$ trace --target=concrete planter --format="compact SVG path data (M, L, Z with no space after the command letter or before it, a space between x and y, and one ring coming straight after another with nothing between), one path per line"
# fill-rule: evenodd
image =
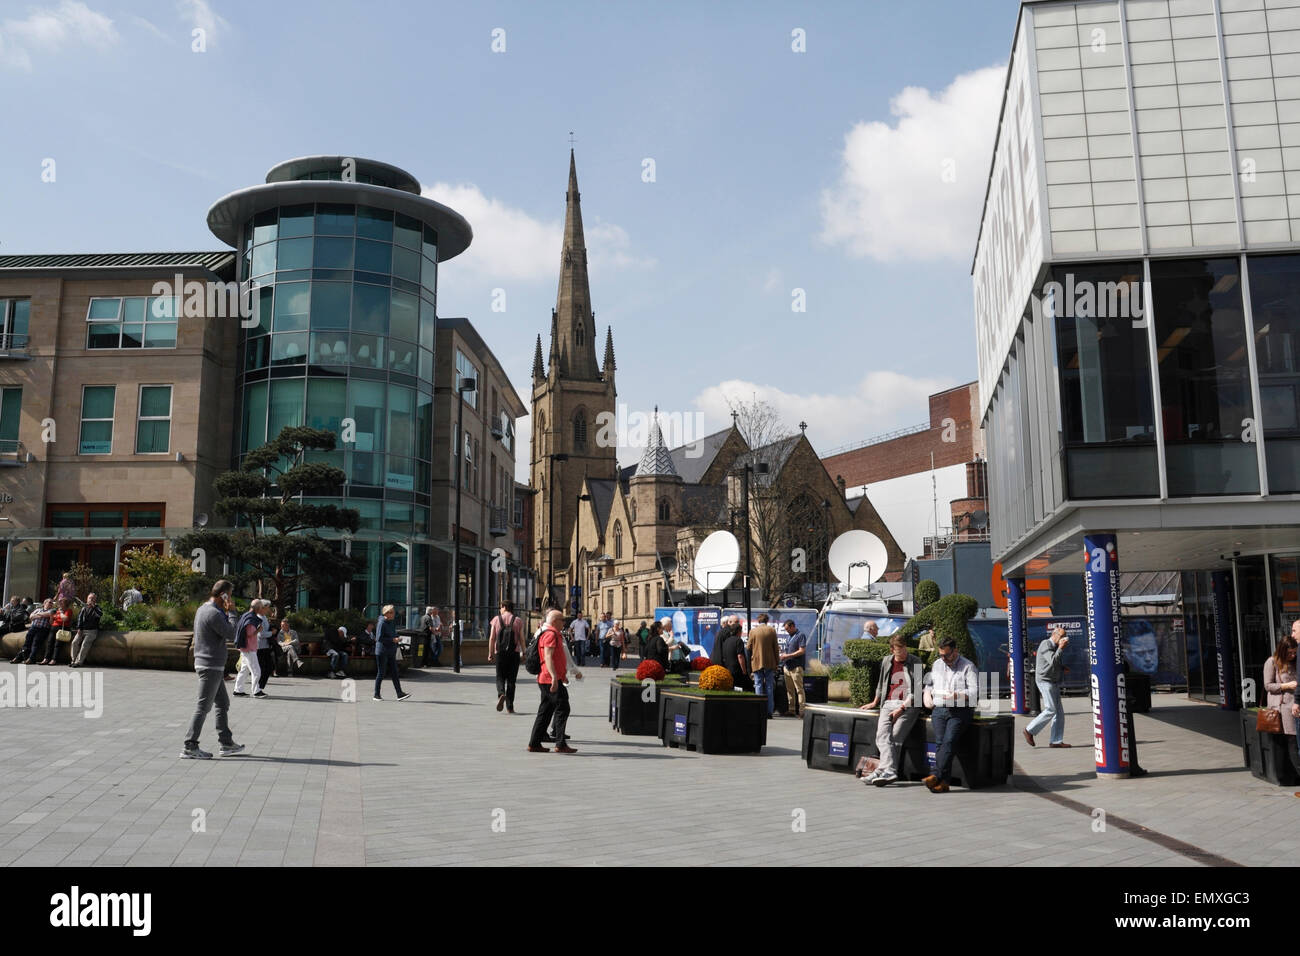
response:
M1296 738L1285 734L1273 734L1256 730L1257 707L1239 711L1239 719L1242 735L1243 763L1253 776L1279 786L1293 786L1299 782L1291 758L1290 750L1296 747Z
M767 718L766 696L736 693L717 696L661 689L658 716L658 735L664 746L715 754L757 753L766 742Z

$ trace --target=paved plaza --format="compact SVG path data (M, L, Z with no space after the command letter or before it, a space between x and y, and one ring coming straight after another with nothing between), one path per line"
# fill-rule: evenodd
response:
M1173 866L1264 864L1294 859L1300 838L1279 827L1275 811L1296 803L1291 791L1255 779L1242 768L1235 716L1175 695L1156 695L1153 713L1135 717L1146 779L1104 783L1094 778L1087 698L1066 698L1068 750L1030 749L1017 737L1017 773L1010 786L933 796L919 782L868 789L848 774L807 770L799 756L801 722L777 717L761 755L707 756L662 748L657 739L615 735L607 722L609 670L585 668L586 681L572 683L574 756L525 753L537 691L523 684L515 717L496 712L492 672L482 668L412 672L404 681L412 700L372 702L370 682L357 682L355 702L342 702L340 682L305 678L272 679L269 700L234 699L230 723L246 754L204 761L178 760L197 685L193 673L104 669L104 714L88 720L80 709L0 709L0 865L152 865L551 864L932 865L943 864ZM209 720L201 745L216 750L215 729Z

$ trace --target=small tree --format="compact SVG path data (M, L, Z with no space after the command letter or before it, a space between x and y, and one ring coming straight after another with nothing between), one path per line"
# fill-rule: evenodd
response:
M123 571L121 580L126 588L137 588L149 602L177 604L189 599L196 578L190 561L176 554L162 554L152 548L139 547L126 550L122 556Z
M340 496L347 474L332 465L305 460L308 450L333 451L337 440L333 432L301 426L288 426L273 439L246 454L241 469L222 473L213 483L218 497L213 510L232 524L234 530L206 529L179 537L175 546L186 553L198 549L210 569L223 559L232 562L229 576L239 587L254 587L285 614L292 609L299 588L334 588L350 578L361 568L361 561L337 552L335 544L316 533L318 529L355 532L360 524L356 509L302 503L301 496Z

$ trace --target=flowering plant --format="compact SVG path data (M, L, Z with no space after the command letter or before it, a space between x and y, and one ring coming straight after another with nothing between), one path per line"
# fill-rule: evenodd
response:
M712 663L709 657L700 657L692 660L690 663L691 669L698 671L702 671L711 666Z
M702 671L699 680L699 687L704 690L730 690L733 686L733 677L727 668L717 665L711 665Z
M658 661L652 660L644 660L638 666L635 671L637 680L644 680L648 679L657 681L662 680L665 676L665 669Z

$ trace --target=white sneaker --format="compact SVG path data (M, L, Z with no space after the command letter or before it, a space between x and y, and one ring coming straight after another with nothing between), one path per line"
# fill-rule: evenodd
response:
M864 784L871 784L881 775L881 771L877 770L873 770L862 778Z
M877 773L872 781L874 786L879 787L883 787L897 781L897 774L893 772Z

